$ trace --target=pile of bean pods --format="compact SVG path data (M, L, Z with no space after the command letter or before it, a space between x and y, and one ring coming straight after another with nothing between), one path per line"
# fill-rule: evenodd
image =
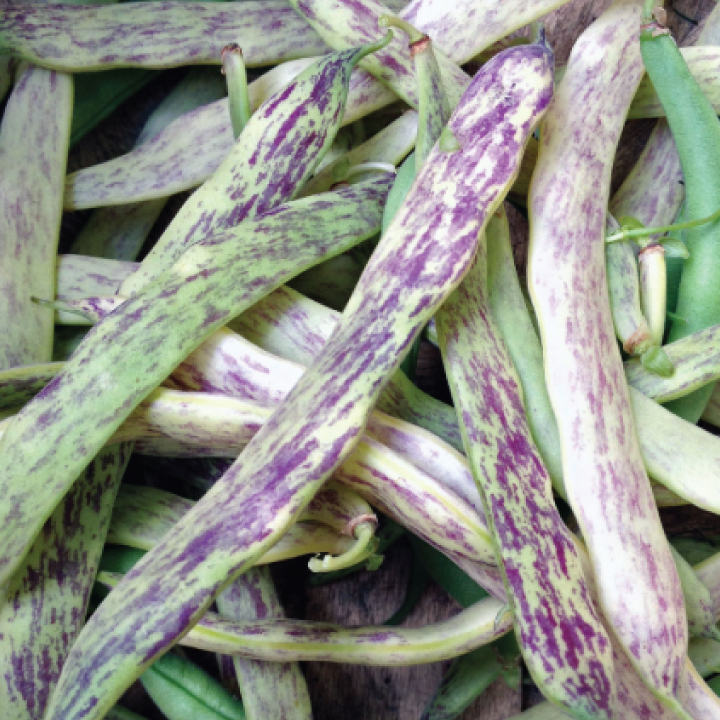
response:
M0 717L4 720L143 720L127 691L140 680L153 717L174 720L309 720L314 716L301 661L394 667L452 660L438 688L428 688L422 720L457 718L499 678L515 689L533 687L545 698L515 720L720 720L720 536L667 538L657 508L685 505L720 514L720 357L720 6L707 15L694 45L679 50L668 28L672 11L657 0L616 0L577 38L566 67L558 68L541 20L564 0L257 0L229 2L156 1L61 4L8 0L0 10L0 319ZM305 556L308 583L377 571L385 553L401 537L414 560L404 604L384 626L344 626L286 617L269 565ZM101 121L169 68L181 68L128 153L68 174L68 153ZM612 198L610 177L626 120L659 118L637 162ZM404 625L430 577L463 608L449 619L420 627ZM417 355L431 343L439 347L452 406L418 388ZM506 207L529 218L527 277L516 272ZM167 200L191 189L174 215ZM82 209L84 223L60 223Z

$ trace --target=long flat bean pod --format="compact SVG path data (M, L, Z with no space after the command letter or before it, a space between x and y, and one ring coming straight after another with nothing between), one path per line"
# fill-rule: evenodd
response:
M346 188L331 194L290 203L260 219L243 223L231 232L199 242L160 278L94 327L62 371L17 417L1 442L0 484L7 489L4 505L26 530L14 534L7 523L4 528L15 537L15 551L7 544L2 566L7 574L22 557L25 547L80 471L138 403L168 376L178 362L233 315L249 306L254 300L322 257L345 250L378 231L382 203L389 187L387 180L381 179ZM64 414L68 407L66 398L73 397L72 405L83 418L82 424ZM46 444L39 443L38 430L56 438ZM26 476L21 485L12 480L16 472ZM33 444L33 453L23 451L23 443ZM44 458L35 452L42 445L48 453ZM27 514L19 509L26 505Z
M36 539L23 563L4 588L5 603L0 607L0 628L3 636L0 645L0 705L7 720L41 720L70 648L81 629L89 597L110 521L114 498L130 455L128 446L104 448L88 467L46 523L43 533Z
M542 129L539 158L529 195L531 222L528 281L542 336L548 390L560 433L566 493L586 539L599 589L600 606L636 670L656 695L677 712L685 667L687 629L680 584L652 496L633 427L633 420L610 314L604 263L605 217L612 159L630 102L643 71L635 30L640 19L640 5L632 0L619 0L579 38L573 50L567 70ZM575 112L582 97L583 113Z
M270 663L233 656L233 662L248 720L265 720L269 718L280 718L284 720L312 720L312 711L307 686L298 663ZM217 598L219 614L238 622L284 617L284 612L276 592L269 570L265 568L253 568L242 575Z
M93 213L71 245L70 252L76 254L110 258L125 261L135 260L147 236L166 204L166 199L157 199L149 202L104 208ZM136 146L142 145L183 114L223 98L226 93L224 81L215 68L192 68L150 116L136 142Z
M356 444L383 385L398 366L417 333L468 270L476 248L477 236L516 175L525 141L547 108L552 92L552 78L539 47L512 49L495 57L475 77L448 126L460 148L451 153L433 150L407 199L371 259L337 329L313 365L228 472L158 546L142 560L99 608L79 639L53 699L47 720L100 717L144 666L174 643L203 613L219 590L274 542ZM495 107L494 90L506 92L502 113ZM132 636L126 632L127 622L137 629ZM186 542L198 551L184 553ZM88 677L88 684L77 682L79 676ZM174 589L170 598L162 587ZM164 605L152 601L162 595Z
M8 101L0 128L0 245L0 265L3 273L0 294L0 314L4 319L4 329L0 343L0 369L28 363L50 361L52 352L53 313L31 302L33 295L49 298L54 296L54 268L60 229L61 207L60 195L65 172L72 106L72 78L67 75L28 66L19 78Z
M468 457L485 506L515 621L518 639L528 670L544 694L578 718L613 718L615 699L611 643L593 604L572 537L555 509L550 478L534 445L525 415L520 382L492 317L487 293L487 266L485 246L482 240L474 264L463 283L437 313L436 319L444 363L459 414Z
M64 205L67 210L122 204L164 197L199 185L214 173L232 149L235 141L229 119L228 101L224 99L183 114L167 127L127 154L69 175L65 187ZM248 89L252 108L257 109L268 99L284 88L315 60L299 60L286 63L268 72L249 85Z
M221 64L220 49L231 42L241 44L249 66L271 65L286 60L323 54L328 49L317 34L282 2L276 0L236 3L166 2L127 3L116 5L86 6L10 3L5 7L0 25L0 51L27 59L38 65L73 72L129 67L161 68L193 64Z

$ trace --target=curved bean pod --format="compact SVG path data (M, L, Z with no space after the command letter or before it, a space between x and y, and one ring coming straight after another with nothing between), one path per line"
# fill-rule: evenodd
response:
M238 679L243 703L248 720L267 720L271 717L286 720L312 720L312 709L305 679L298 663L269 663L233 656L232 660ZM259 621L284 617L283 609L277 596L271 576L267 568L252 568L235 580L233 584L217 597L218 612L233 621Z
M474 265L463 282L435 316L445 368L462 425L468 458L482 497L514 616L517 636L528 669L544 695L578 718L613 718L615 703L615 687L611 643L594 605L572 537L555 509L550 478L534 445L526 419L520 382L491 314L487 296L485 243L481 240Z
M174 193L200 185L215 172L234 146L227 99L222 99L186 113L127 154L68 175L65 182L64 209L79 209L102 206L121 205L139 201L168 197ZM270 98L287 86L302 72L315 62L316 58L288 62L268 72L249 85L250 105L256 110Z
M18 79L8 100L0 128L0 216L0 265L3 269L2 291L0 295L0 317L5 318L0 347L0 370L23 364L48 361L52 358L53 313L31 301L32 296L51 298L54 294L54 271L61 217L60 195L66 167L72 109L73 80L70 76L27 65Z
M422 664L444 660L475 649L507 633L512 626L512 618L505 605L495 598L486 598L444 621L419 628L390 628L386 626L348 628L328 623L286 619L275 619L264 622L234 622L212 612L206 612L191 631L180 640L180 644L205 650L271 662L304 661L321 661L390 667ZM122 575L103 572L98 577L99 582L117 588Z
M531 219L528 280L542 335L548 391L557 420L561 442L566 492L587 543L598 584L601 609L637 672L664 704L681 713L679 698L684 676L687 629L680 584L656 509L633 428L633 420L610 314L604 265L605 217L612 159L632 96L643 73L635 30L640 22L640 6L632 0L619 0L576 41L565 76L542 128L539 158L528 199ZM583 113L574 112L579 98L584 98ZM594 178L579 184L578 177Z
M134 294L172 265L188 247L209 235L236 227L243 219L256 217L293 197L310 176L330 146L339 128L352 70L361 59L387 44L389 36L374 44L328 55L307 68L282 91L269 98L254 114L224 161L208 180L191 196L176 215L141 264L140 269L123 283L118 294L128 296Z
M240 5L193 2L130 3L125 5L77 6L22 3L10 4L4 9L0 30L0 51L22 57L38 65L73 72L98 70L120 67L162 68L194 64L220 64L219 49L232 42L240 44L250 66L270 65L292 59L325 54L327 47L317 34L282 2L275 0L244 2Z

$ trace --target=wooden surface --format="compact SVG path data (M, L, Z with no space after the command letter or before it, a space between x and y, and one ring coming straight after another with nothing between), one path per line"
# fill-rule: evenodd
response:
M448 663L438 663L410 668L361 668L319 663L304 665L317 720L337 720L341 718L356 720L416 720L437 686ZM401 603L409 572L410 549L401 541L387 555L383 566L375 573L366 573L323 587L309 587L304 561L285 563L275 568L276 581L289 616L356 625L383 623ZM148 115L181 75L174 70L152 84L131 100L72 151L69 170L74 170L109 158L128 150ZM574 0L546 18L546 29L559 63L566 61L575 38L610 4L609 0ZM538 699L526 690L525 697L498 681L461 716L463 720L504 720ZM653 126L653 121L630 122L623 135L613 177L613 188L617 187L638 155ZM692 509L683 508L661 513L669 533L691 535L704 532L720 532L718 517ZM405 625L419 626L446 618L460 609L438 586L431 584ZM675 35L682 44L695 30L694 25L671 11L673 7L688 18L702 19L714 5L713 0L677 0L666 3ZM450 394L439 370L439 354L430 345L424 345L420 364L420 385L447 402ZM527 223L519 214L511 210L513 241L520 270L524 268ZM64 223L63 245L87 217L86 212L66 216ZM127 698L130 704L150 717L154 712L136 686ZM185 196L173 200L164 216L166 222L180 205Z

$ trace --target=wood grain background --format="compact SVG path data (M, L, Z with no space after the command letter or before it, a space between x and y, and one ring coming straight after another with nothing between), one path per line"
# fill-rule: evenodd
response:
M449 663L437 663L409 668L372 668L317 663L303 665L312 696L316 720L418 720ZM390 617L403 600L411 558L410 547L401 541L389 551L381 568L373 573L363 573L324 587L309 587L305 560L283 563L275 568L275 578L289 616L354 625L378 624ZM128 151L148 115L180 77L180 71L171 71L124 104L111 118L104 122L71 152L69 171L93 164ZM559 63L565 62L576 38L610 4L610 0L574 0L545 18L547 33ZM461 716L463 720L504 720L540 700L528 683L523 691L510 689L499 680ZM680 44L686 43L697 30L692 20L702 20L714 5L713 0L676 0L666 2L673 31ZM637 157L653 126L653 121L633 121L628 124L622 138L613 175L613 189L617 187ZM459 611L459 606L435 585L431 583L405 625L420 626L446 618ZM690 508L662 512L668 534L720 533L720 523L718 517ZM432 346L426 344L422 350L419 382L426 390L447 401L450 397L439 369L439 356ZM511 210L513 240L519 267L524 270L527 224L519 214ZM148 717L158 717L139 687L135 686L126 697L127 703ZM88 213L75 213L64 218L63 246L86 219ZM177 209L187 195L180 195L170 203L155 234Z

